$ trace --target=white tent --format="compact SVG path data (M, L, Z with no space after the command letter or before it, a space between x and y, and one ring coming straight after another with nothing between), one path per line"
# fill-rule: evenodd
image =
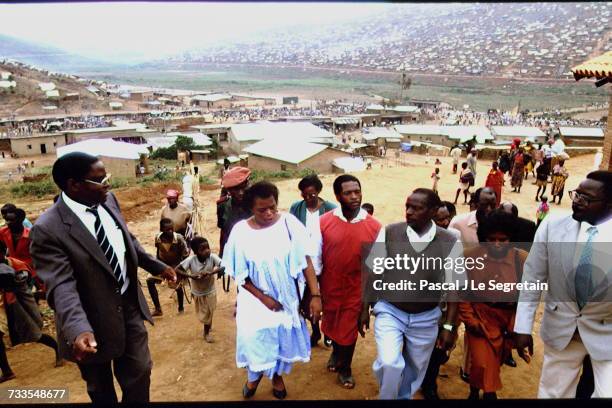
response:
M84 141L71 144L57 148L57 158L61 157L66 154L74 152L82 152L97 156L102 156L116 158L138 160L142 154L146 155L150 154L145 145L138 145L130 143L115 141L111 139L89 139Z

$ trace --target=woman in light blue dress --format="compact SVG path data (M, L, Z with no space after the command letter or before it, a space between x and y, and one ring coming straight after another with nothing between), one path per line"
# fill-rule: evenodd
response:
M225 247L222 263L228 274L234 278L238 287L236 322L237 326L236 357L237 366L247 368L247 381L243 388L243 397L248 398L253 396L261 379L264 375L272 380L273 396L282 400L287 394L282 375L288 374L294 362L308 362L310 358L310 340L306 324L299 311L300 300L307 284L312 297L309 306L309 315L318 322L322 310L320 294L311 258L316 254L316 249L304 226L291 214L277 212L278 190L272 183L262 181L251 186L246 192L245 203L251 208L253 216L236 224L233 228Z

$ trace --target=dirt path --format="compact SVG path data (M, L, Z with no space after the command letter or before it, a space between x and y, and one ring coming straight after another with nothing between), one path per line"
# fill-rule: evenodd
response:
M187 305L184 315L178 315L169 289L163 286L159 292L165 315L157 319L154 327L148 326L151 350L154 362L151 391L152 401L223 401L242 400L241 389L245 379L245 371L235 367L235 327L232 314L235 295L235 285L227 295L218 284L218 308L214 318L215 344L206 344L201 337L201 327L194 314L193 306ZM330 351L320 346L313 349L311 363L298 364L285 380L289 399L377 399L378 387L371 368L376 355L373 333L368 332L365 339L359 339L353 365L357 387L353 390L343 390L336 382L335 376L326 372L325 365ZM356 174L362 182L365 201L375 205L375 215L383 224L403 219L403 203L408 192L417 187L424 186L429 187L433 164L425 165L423 156L410 156L411 167L381 169L378 165L372 170ZM71 402L87 402L88 398L77 367L69 362L62 368L53 368L53 356L46 347L36 344L25 344L8 350L8 356L17 377L2 387L69 387ZM128 218L129 227L148 250L152 250L152 238L158 227L157 209L161 207L161 189L154 189L145 194L121 191L118 195L121 202L134 201L134 207ZM498 395L502 398L535 398L542 360L542 342L536 335L535 357L530 366L519 360L515 352L518 368L502 368L502 380L505 386ZM465 398L468 394L468 386L460 380L458 373L462 355L462 341L459 341L448 363L442 367L439 381L439 392L442 398ZM509 199L518 205L522 216L533 219L536 211L535 190L530 176L521 194L510 193L510 188L505 188L502 199ZM216 251L218 245L214 201L218 196L218 191L202 191L200 199L204 205L205 231ZM573 189L593 165L593 155L572 158L567 164L570 174L566 189ZM440 194L443 199L453 199L458 177L450 174L450 159L442 158ZM297 189L297 179L277 182L280 192L280 209L287 210L292 201L300 198ZM254 400L272 399L270 382L264 379ZM324 186L322 197L333 199L331 184L335 176L325 174L322 178ZM479 161L477 185L483 184L490 162ZM565 197L561 206L552 205L552 212L569 211L571 202ZM467 212L467 206L458 205L459 213ZM141 283L147 274L141 271Z

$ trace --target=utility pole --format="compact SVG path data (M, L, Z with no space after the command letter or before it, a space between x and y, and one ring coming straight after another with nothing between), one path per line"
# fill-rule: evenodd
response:
M401 70L401 78L399 83L400 85L400 92L399 103L401 104L403 100L403 94L404 90L408 90L411 86L412 82L412 78L409 77L406 71L405 65L404 63L400 66Z

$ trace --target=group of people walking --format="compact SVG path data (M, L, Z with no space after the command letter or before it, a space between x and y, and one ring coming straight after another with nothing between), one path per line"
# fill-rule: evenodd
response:
M606 347L612 339L609 306L594 301L609 292L609 266L599 258L606 251L594 251L593 244L610 242L612 211L612 172L594 171L571 193L573 216L546 219L537 230L534 223L518 216L518 209L511 202L502 202L494 188L484 187L474 192L473 211L456 217L453 203L442 201L435 191L421 187L409 192L403 205L404 220L384 226L362 207L363 190L358 178L344 173L333 182L334 203L321 198L322 184L316 175L304 178L298 185L303 199L294 203L289 212L278 211L279 189L267 180L251 184L249 168L227 168L222 179L224 193L217 203L217 225L220 230L220 255L212 254L207 240L197 236L185 241L179 233L187 218L175 202L177 195L171 191L156 241L157 256L148 255L127 228L116 198L110 191L104 164L96 157L74 152L58 159L52 168L53 179L62 191L55 204L41 215L29 233L31 258L38 277L44 285L47 301L55 313L59 356L77 363L92 401L102 403L117 402L113 374L119 384L124 402L148 402L152 364L144 320L153 321L136 274L138 266L174 285L178 275L192 279L192 292L201 298L196 306L206 342L212 342L212 316L215 304L213 275L227 274L236 284L236 366L247 369L241 395L252 398L264 376L271 380L273 397L283 399L289 395L283 377L289 374L296 362L309 363L312 348L322 339L332 349L325 369L336 374L338 385L349 390L357 385L351 367L359 336L365 336L373 314L377 354L372 366L381 399L411 399L421 387L426 398L438 398L436 376L457 342L459 325L465 325L462 376L470 384L469 398L494 398L501 387L501 365L512 364L512 348L528 363L533 353L532 327L541 290L516 290L506 298L493 300L478 292L467 300L448 290L417 292L416 297L386 297L372 291L374 275L363 270L375 257L440 257L453 260L487 255L484 270L466 273L462 278L481 283L494 278L501 282L549 282L542 325L544 360L538 395L544 397L574 398L585 356L590 356L592 397L611 397L612 361ZM423 267L411 275L396 267L383 271L385 282L424 279L433 284L447 284L457 279L457 270L447 266ZM579 263L564 255L570 246Z

